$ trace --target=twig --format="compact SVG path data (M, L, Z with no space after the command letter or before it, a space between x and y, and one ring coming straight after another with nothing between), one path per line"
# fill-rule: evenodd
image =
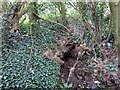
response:
M34 40L33 42L32 31L32 23L30 26L30 32L32 44L30 51L30 56L28 61L26 65L26 70L28 70L28 66L30 61L32 58L33 46Z

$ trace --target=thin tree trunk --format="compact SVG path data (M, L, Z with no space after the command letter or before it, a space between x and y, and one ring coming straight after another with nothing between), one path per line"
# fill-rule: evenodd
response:
M28 34L37 35L38 34L38 30L35 29L36 28L36 25L33 22L36 22L39 19L34 14L35 13L38 14L38 10L37 10L37 3L36 2L32 2L31 5L32 6L31 11L29 16L30 23L31 25L30 25L31 28L30 30L32 30L32 31L29 31L30 33ZM34 13L33 13L34 12Z
M1 54L2 52L2 34L1 36L2 32L2 18L3 14L2 3L0 3L0 52ZM3 85L2 84L1 80L2 78L2 61L0 61L0 85ZM3 60L2 55L0 54L0 60ZM1 86L0 87L1 89Z
M65 26L67 26L67 20L66 13L66 9L64 3L60 2L56 2L56 4L58 7L59 12L60 12L62 22L61 20L61 23Z

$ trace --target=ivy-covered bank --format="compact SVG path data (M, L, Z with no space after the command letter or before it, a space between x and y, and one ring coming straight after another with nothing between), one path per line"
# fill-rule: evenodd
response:
M2 87L4 88L8 88L6 89L13 88L55 88L55 86L57 86L59 78L59 67L56 62L49 60L46 59L43 55L44 51L46 48L47 47L52 47L52 49L55 49L55 37L53 32L45 32L45 30L41 30L41 33L38 37L34 35L34 36L21 35L18 33L17 32L9 33L9 37L8 44L3 43L3 62L2 60L3 66L3 70ZM10 24L9 23L6 18L6 14L3 18L3 24L4 28L3 29L3 33L7 30L6 25Z

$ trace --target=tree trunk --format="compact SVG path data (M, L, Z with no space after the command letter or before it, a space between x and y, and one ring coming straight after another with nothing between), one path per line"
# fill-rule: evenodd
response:
M119 76L120 74L120 1L119 3L117 2L111 2L109 3L110 7L111 15L112 19L112 23L111 23L113 31L114 31L115 43L116 48L117 52L118 62L118 66Z

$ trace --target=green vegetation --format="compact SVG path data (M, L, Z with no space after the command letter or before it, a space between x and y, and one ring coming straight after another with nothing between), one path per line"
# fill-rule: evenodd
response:
M11 88L15 89L19 88L24 89L34 89L63 88L63 89L68 88L88 88L93 89L112 88L120 88L119 83L120 83L118 71L117 66L117 57L118 59L118 65L120 60L119 57L119 43L119 25L119 3L115 7L115 3L95 2L70 2L52 2L48 3L44 2L34 2L28 3L24 2L12 2L14 3L6 2L2 2L2 6L1 10L3 11L2 22L2 58L3 56L2 65L2 81L1 88L5 89L9 89ZM58 63L60 62L65 62L64 63Z

